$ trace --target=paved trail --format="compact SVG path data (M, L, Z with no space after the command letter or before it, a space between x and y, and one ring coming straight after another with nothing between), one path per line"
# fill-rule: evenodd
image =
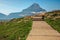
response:
M32 29L26 40L60 40L60 33L57 32L57 31L50 27L51 26L46 23L47 22L41 21L33 21Z

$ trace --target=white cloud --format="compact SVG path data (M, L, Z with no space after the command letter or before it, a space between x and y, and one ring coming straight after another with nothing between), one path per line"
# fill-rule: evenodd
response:
M34 14L36 14L36 12L31 12Z
M6 10L0 10L0 13L2 13L6 15L9 15L9 12Z

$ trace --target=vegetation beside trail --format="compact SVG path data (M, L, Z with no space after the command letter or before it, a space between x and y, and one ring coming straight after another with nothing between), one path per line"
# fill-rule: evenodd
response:
M60 19L54 20L48 19L44 20L50 25L51 25L53 29L58 30L56 31L60 32Z
M60 10L56 10L58 11L54 11L46 13L45 17L45 21L50 25L51 25L52 28L56 30L60 33Z
M0 22L0 40L26 40L27 37L29 33L32 28L32 22L31 18L19 18L15 19L10 20L12 21L6 22Z

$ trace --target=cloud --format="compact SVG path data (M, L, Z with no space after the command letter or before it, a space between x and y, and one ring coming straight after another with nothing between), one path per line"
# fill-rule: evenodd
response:
M36 12L32 12L30 13L36 14Z
M2 13L6 15L9 15L8 10L0 10L0 13Z

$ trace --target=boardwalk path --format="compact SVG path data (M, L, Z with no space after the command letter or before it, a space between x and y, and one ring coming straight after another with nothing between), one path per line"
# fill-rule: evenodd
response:
M41 21L33 21L32 29L26 40L60 40L60 33L57 32L57 31L50 27L51 26L46 23L47 22Z

